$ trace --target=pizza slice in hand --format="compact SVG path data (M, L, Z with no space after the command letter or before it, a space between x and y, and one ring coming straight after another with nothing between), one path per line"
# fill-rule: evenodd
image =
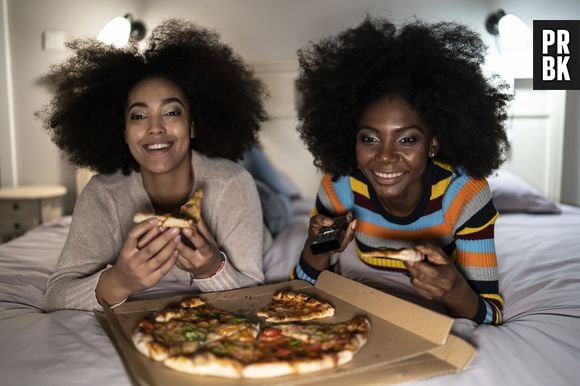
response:
M185 216L184 218L172 216L171 214L158 215L153 213L144 213L140 212L135 214L133 220L136 224L151 218L157 218L159 221L159 226L170 228L172 227L183 228L192 228L194 224L200 220L201 216L201 204L203 196L203 188L198 188L193 195L185 204L181 206L180 210Z
M363 257L376 258L387 258L404 261L413 262L419 262L424 260L425 256L417 250L413 248L404 248L398 249L383 247L374 250L362 253Z

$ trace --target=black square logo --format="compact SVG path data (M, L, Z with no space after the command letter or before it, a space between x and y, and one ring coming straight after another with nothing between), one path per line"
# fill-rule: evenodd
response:
M539 90L580 90L580 20L533 20L533 88Z

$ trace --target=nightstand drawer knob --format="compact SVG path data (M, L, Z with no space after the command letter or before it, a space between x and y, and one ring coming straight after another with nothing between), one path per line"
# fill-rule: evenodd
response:
M13 205L13 209L15 210L19 210L20 209L18 203L14 203Z
M19 230L20 228L20 224L17 222L14 223L14 228L15 230Z

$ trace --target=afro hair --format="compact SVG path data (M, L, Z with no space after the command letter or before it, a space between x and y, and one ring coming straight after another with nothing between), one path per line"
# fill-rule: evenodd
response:
M163 77L173 82L183 91L190 105L191 116L196 128L196 138L190 143L193 149L207 156L239 160L245 151L255 145L261 124L267 117L262 103L266 93L263 83L257 79L252 71L230 47L219 41L219 36L214 32L180 19L169 19L153 30L143 51L133 45L126 48L116 48L91 39L78 39L67 44L75 53L62 64L54 65L44 78L54 93L51 103L38 113L55 144L64 152L71 163L78 167L87 167L100 173L110 174L120 170L125 174L139 169L124 140L125 114L129 92L141 80L154 77Z
M300 136L314 157L315 165L327 173L346 176L356 168L355 146L359 120L366 107L372 102L385 97L403 100L413 107L427 127L431 136L436 136L439 142L438 160L456 166L462 165L473 177L485 177L502 164L509 145L504 127L507 105L512 97L504 91L508 87L496 77L485 78L481 69L486 48L478 34L460 24L450 22L431 24L415 21L398 28L390 21L367 17L359 26L310 44L298 52L300 71L296 84L299 95L298 111Z

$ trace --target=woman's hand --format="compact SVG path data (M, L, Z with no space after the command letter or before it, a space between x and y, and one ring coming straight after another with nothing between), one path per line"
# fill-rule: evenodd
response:
M166 275L176 262L177 258L176 248L179 244L180 231L177 227L168 229L159 227L157 218L139 223L130 230L113 267L102 273L96 288L97 297L110 305L116 304L122 301L132 294L149 288L155 285Z
M347 215L348 225L341 233L342 240L340 246L337 250L315 255L312 252L310 247L311 241L316 237L322 228L334 224L334 219L323 215L316 215L310 219L309 228L309 235L306 241L303 251L303 255L306 261L314 268L320 271L329 268L330 257L334 254L343 251L353 239L356 221L350 212Z
M471 288L464 277L457 269L455 265L445 254L440 248L429 244L414 247L420 252L426 256L426 260L421 262L406 262L404 263L409 271L412 284L419 293L424 297L430 300L441 300L445 305L451 315L457 317L473 318L477 311L479 299L477 295Z
M176 265L183 270L192 273L195 278L206 278L214 274L220 267L222 263L222 258L219 254L219 247L203 221L201 218L193 228L187 228L183 229L182 234L191 244L191 246L186 245L182 240L177 247L178 255Z

